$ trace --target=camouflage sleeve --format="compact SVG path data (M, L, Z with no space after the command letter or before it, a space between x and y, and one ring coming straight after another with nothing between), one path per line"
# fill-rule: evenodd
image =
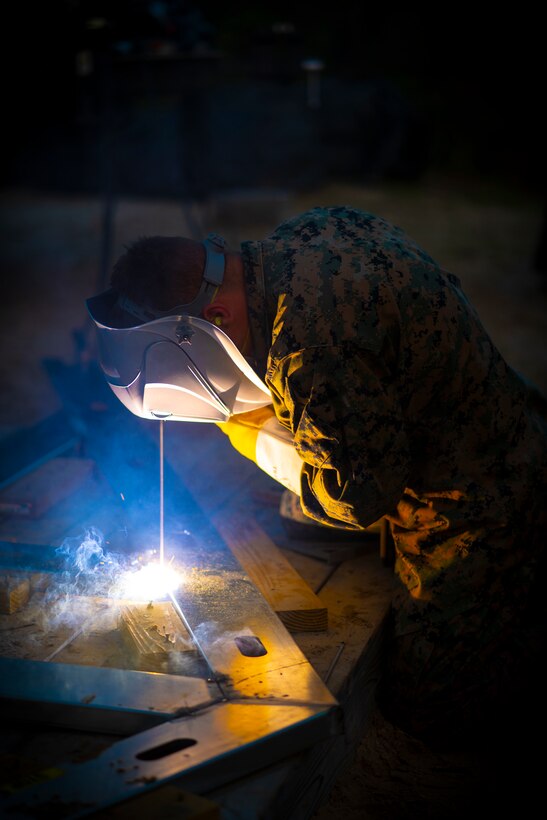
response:
M396 507L407 483L409 464L408 443L395 382L389 375L379 357L366 350L345 345L336 347L326 346L310 348L288 355L269 368L268 384L279 421L293 433L296 447L304 463L302 478L301 501L304 512L312 518L324 524L359 530L368 526Z

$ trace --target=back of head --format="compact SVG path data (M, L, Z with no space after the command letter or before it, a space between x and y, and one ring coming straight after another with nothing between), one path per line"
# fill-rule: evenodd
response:
M174 236L154 236L140 238L128 246L112 267L110 286L121 295L140 305L153 310L165 311L177 305L191 302L199 290L205 262L205 251L202 243L195 240Z

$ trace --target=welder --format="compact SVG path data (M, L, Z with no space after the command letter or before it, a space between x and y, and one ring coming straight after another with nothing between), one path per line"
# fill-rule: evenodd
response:
M378 703L383 715L401 729L431 744L442 745L490 728L531 690L544 646L545 606L541 592L545 547L547 464L547 401L531 383L508 364L490 337L454 274L446 271L404 231L380 217L349 207L314 208L286 220L262 240L244 241L233 251L215 234L202 241L174 236L141 237L114 264L109 290L87 301L98 330L102 368L111 387L131 411L143 417L215 422L238 450L299 496L304 515L323 526L358 531L383 518L388 519L395 548L394 589Z

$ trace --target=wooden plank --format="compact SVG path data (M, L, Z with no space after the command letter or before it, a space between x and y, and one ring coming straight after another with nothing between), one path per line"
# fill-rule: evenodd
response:
M30 581L28 578L13 576L5 576L0 579L0 614L12 614L25 606L30 598L31 588Z
M270 533L266 531L281 552L293 568L317 595L320 590L328 579L336 569L335 566L313 556L308 556L300 553L296 553L289 549L284 549Z
M119 628L126 645L138 670L150 672L171 672L180 667L183 654L190 652L195 654L197 650L170 602L154 602L147 604L131 604L120 607Z
M329 611L329 642L321 641L318 636L304 633L295 637L295 641L324 681L328 678L328 687L341 703L344 699L343 688L354 671L361 663L360 656L365 648L367 652L374 633L388 611L394 584L394 575L391 569L383 565L379 555L375 552L343 562L329 578L319 593ZM371 660L366 661L370 670Z
M220 820L221 816L219 805L204 797L192 794L173 785L167 785L126 801L122 804L104 809L100 813L101 820L143 820L155 817L165 820Z
M0 513L31 518L35 519L40 517L49 509L72 494L86 482L92 475L96 464L91 459L75 458L52 458L39 466L36 470L22 477L0 490Z
M328 610L277 547L277 543L267 534L253 515L257 500L256 494L262 489L266 492L276 485L273 479L235 451L226 436L213 426L201 425L198 436L191 425L166 425L166 458L199 507L209 518L257 588L279 616L285 627L292 632L328 630ZM202 468L204 463L215 464L215 481L211 482L210 471ZM268 506L273 507L267 494Z
M238 514L229 515L226 511L215 516L212 522L250 578L290 632L324 631L328 629L328 613L327 608L254 519Z

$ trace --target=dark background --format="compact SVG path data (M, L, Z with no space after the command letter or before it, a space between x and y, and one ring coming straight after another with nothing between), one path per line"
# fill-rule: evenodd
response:
M402 227L443 266L458 275L508 361L545 387L545 298L547 294L547 214L544 111L544 31L542 22L524 7L487 16L470 7L444 5L427 12L366 3L334 4L154 0L56 0L13 3L2 8L2 59L3 161L0 197L0 266L3 276L0 313L0 435L42 419L64 407L67 399L51 376L50 361L62 361L77 374L80 361L95 361L94 338L84 300L107 286L111 265L127 244L139 235L176 233L201 238L211 229L222 234L235 249L243 239L262 238L286 217L318 205L344 204L372 211ZM310 97L306 60L321 60L318 98Z
M59 0L14 4L4 11L4 184L100 194L111 188L122 194L206 198L215 190L260 186L303 189L336 178L364 184L388 179L415 181L430 173L499 179L543 194L545 186L544 131L544 33L537 15L520 6L487 15L474 7L440 4L427 13L412 6L397 11L388 4L350 3L340 4L229 2ZM309 99L308 76L303 60L321 59L319 106Z

